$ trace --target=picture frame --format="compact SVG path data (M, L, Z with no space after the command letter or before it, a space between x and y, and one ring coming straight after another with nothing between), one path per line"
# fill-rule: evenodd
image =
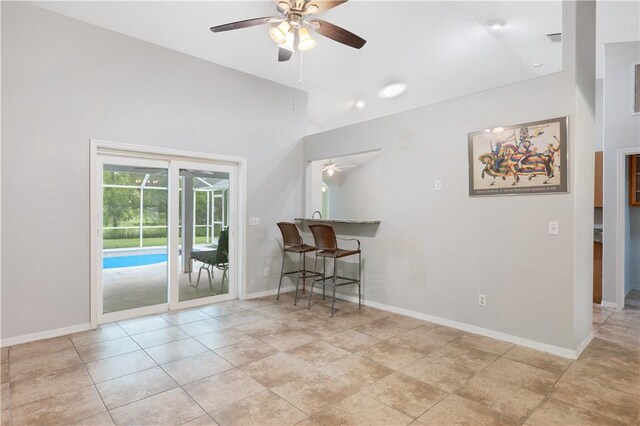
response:
M550 119L485 130L468 134L469 190L469 197L512 195L530 195L568 193L568 146L567 139L568 117L559 117Z

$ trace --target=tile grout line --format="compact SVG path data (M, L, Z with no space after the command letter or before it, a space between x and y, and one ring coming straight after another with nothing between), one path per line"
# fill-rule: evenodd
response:
M111 411L107 406L102 395L98 390L93 378L89 373L85 362L80 355L76 346L72 339L70 339L80 359L84 369L87 375L91 381L94 389L98 395L106 411L112 422L115 424ZM135 340L133 340L129 334L125 330L120 327L127 335L127 337L131 340L137 345L139 349L146 353ZM130 353L136 351L131 351L116 355L115 355L97 360L87 362L94 362L113 357ZM158 394L153 394L135 401L131 401L126 404L122 405L122 407L131 404L129 403L137 402L148 397L153 396ZM147 371L160 366L153 358L149 357L156 365L156 367L150 367L149 369L141 370L142 371ZM110 380L118 379L122 377L126 377L128 375L139 373L140 371L121 376ZM109 380L101 382L101 383L105 383ZM116 339L106 340L107 341L115 340ZM173 382L177 387L177 383ZM172 381L174 380L170 377L169 377ZM83 418L78 421L84 420ZM98 343L103 343L101 342L95 342ZM93 416L89 416L88 418Z
M526 422L531 416L543 403L551 398L551 394L559 381L564 377L569 368L573 365L574 361L560 374L554 383L549 389L550 390L544 393L544 397L531 411L528 415L525 421ZM474 373L474 377L476 376L499 360L501 358L524 365L542 370L545 370L543 369L517 360L513 360L504 356L512 349L518 345L512 345L512 347L507 350L500 355L494 354L487 352L486 353L493 355L497 355L497 358L481 369ZM159 367L165 374L169 375L163 367L163 366L168 364L172 362L176 362L200 355L206 353L213 353L217 356L219 356L226 361L230 362L217 353L212 349L204 345L208 350L199 354L196 354L163 364L159 364L153 358L152 360L158 368ZM377 318L369 318L363 323L345 328L346 329L335 330L333 334L339 334L351 330L353 330L364 325L383 319L385 316ZM465 344L460 342L460 340L464 335L464 334L457 337L438 348L437 348L430 352L430 353L442 348L453 343L459 344L467 348L484 352L480 349ZM182 385L178 384L173 378L169 376L172 381L176 384L176 387L171 389L170 390L179 388L188 395L189 399L194 401L195 404L202 409L202 411L206 413L206 411L185 391L183 386L189 385L189 383ZM414 418L416 419L423 415L442 401L450 395L453 395L455 391L453 392L446 392L445 390L445 395L428 409L418 416ZM88 371L85 364L92 362L98 361L100 360L89 361L86 363L80 356L80 359L86 374L88 375L91 381L94 388L96 388L96 385ZM207 379L205 378L210 377L235 369L240 370L242 366L247 364L246 362L245 364L236 366L233 364L231 369L225 370L204 378L198 379L195 381ZM266 388L264 389L273 393L297 409L304 414L309 417L312 415L308 415L294 404L288 401L284 398L272 391L271 388ZM278 316L271 317L268 315L263 315L267 318L276 320L277 322L281 322L285 323L289 320L293 319L296 320L302 318L293 318L295 317L279 319ZM130 334L123 330L128 337L133 340L136 345L141 350L148 356L145 348L141 348L139 344L131 336L142 334L143 333ZM236 325L237 326L229 327L220 330L232 330L245 334L247 334L241 331L236 329L235 327L246 324L250 324L254 322L249 320L249 322ZM179 325L171 323L164 318L163 319L171 324L170 328L171 327L176 327L180 329L180 325L187 324L200 321L204 321L209 320L204 318L202 319L185 323ZM123 407L135 402L138 402L142 400L151 397L167 391L163 391L128 403L122 406ZM268 343L263 341L258 337L257 338L251 335L247 335L252 339L256 340L268 346L274 348L270 345ZM373 399L382 404L400 413L401 411L389 406L373 397L367 395L368 397ZM398 334L402 334L411 330L418 328L424 324L421 324L414 327L403 329L404 330ZM250 396L246 397L241 400L225 405L224 407L249 398L256 395L258 393L263 392L265 390L255 393ZM71 342L77 354L79 357L78 348L84 346L84 345L76 346L72 339ZM362 391L362 389L357 389L346 397L340 400L341 401L357 393ZM340 380L332 378L332 377L314 368L319 373L331 378L333 380L340 382ZM395 335L385 339L380 339L380 342L378 344L386 342L394 337ZM123 355L127 353L134 352L132 351L120 354L109 356L111 357L102 358L99 360L110 358L116 356ZM284 315L295 314L302 310L292 310L291 312L288 312ZM245 309L240 311L219 315L222 316L245 311L250 309ZM286 351L282 351L275 347L276 354L281 353L286 353ZM461 386L456 389L456 390L468 383L470 379L466 379ZM189 335L189 338L192 338L202 344L202 343L197 340L197 335L193 336ZM182 339L179 339L164 343L165 344L182 340L185 340L186 338ZM346 351L350 354L345 356L358 355L355 353L350 351ZM257 359L250 362L258 361L261 359L267 358L268 356ZM107 340L95 343L100 343L109 341L115 339L107 339ZM102 396L98 393L106 409L106 404L104 404L104 400L102 400ZM162 345L163 343L146 348L147 349L157 346ZM308 325L302 324L300 326L302 329ZM235 344L231 344L217 349L220 349L224 347L232 346ZM299 346L303 346L305 344L302 344L288 350L294 349ZM161 328L156 330L151 330L148 332L162 330ZM425 355L419 359L422 359L429 355L422 354ZM412 418L414 417L402 412L404 414ZM609 319L608 317L603 324L604 325ZM364 334L370 336L370 335L365 332L361 332ZM398 370L394 370L394 373L399 372L399 368ZM215 319L216 318L204 313L208 316ZM522 387L515 384L513 385L520 388ZM569 406L575 406L572 404L567 403ZM111 418L111 413L107 410L108 413ZM322 327L325 323L321 323L320 326ZM320 341L324 341L324 339L317 339ZM206 334L208 333L202 333L199 335ZM315 317L315 313L311 315ZM212 330L214 332L219 330ZM209 413L206 414L210 417ZM135 374L136 372L129 374ZM428 382L423 382L429 384ZM221 407L217 409L224 408ZM378 381L373 383L377 383Z
M115 423L108 408L107 407L102 396L98 390L95 382L93 378L89 372L84 361L80 356L79 351L78 353L78 348L73 341L74 340L70 338L72 345L73 345L87 375L91 381L94 389L96 393L99 397L102 403L104 408L112 423L115 425ZM93 416L89 416L84 419L77 420L78 422L92 417ZM119 325L117 325L120 329Z

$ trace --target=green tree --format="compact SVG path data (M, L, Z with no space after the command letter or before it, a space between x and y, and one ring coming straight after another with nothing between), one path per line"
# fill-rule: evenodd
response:
M104 224L108 226L116 227L123 223L134 219L139 215L140 195L140 190L125 188L103 188L103 210Z
M140 200L140 190L131 188L117 188L105 187L103 190L103 215L104 225L116 227L139 216ZM137 186L141 184L145 175L141 173L135 173L115 171L104 171L103 178L103 183L106 185L110 184L115 185L128 185Z

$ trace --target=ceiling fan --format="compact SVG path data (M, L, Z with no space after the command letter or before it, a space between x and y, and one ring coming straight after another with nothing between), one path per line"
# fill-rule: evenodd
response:
M335 172L339 172L343 170L343 169L357 167L356 165L350 165L337 167L339 166L335 163L333 163L331 159L330 159L328 164L322 169L322 171L327 173L328 176L333 176Z
M267 24L271 24L270 33L272 39L279 45L278 60L282 62L287 61L292 57L295 45L299 51L311 50L317 42L309 34L309 29L315 30L319 34L338 42L357 49L362 48L366 42L364 39L342 28L324 20L314 18L315 15L326 11L347 2L347 0L275 0L278 16L257 18L240 21L211 27L210 30L215 33Z

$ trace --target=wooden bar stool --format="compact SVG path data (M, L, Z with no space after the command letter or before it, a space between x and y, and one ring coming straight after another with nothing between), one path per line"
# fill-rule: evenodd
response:
M316 248L312 246L304 244L302 237L301 237L295 224L287 222L279 222L277 225L281 232L283 240L283 254L280 279L277 296L278 301L284 276L291 276L295 274L297 277L294 301L294 305L297 305L297 299L300 280L302 277L303 283L303 294L305 293L306 281L307 278L314 278L317 274L313 271L306 270L306 253L314 252ZM287 253L298 254L298 269L288 272L284 272L284 264Z
M333 296L331 310L331 316L333 317L335 313L335 297L336 287L345 285L354 284L358 285L358 291L359 309L361 306L361 273L362 267L361 258L360 241L356 239L345 239L337 238L332 226L324 224L308 225L314 237L314 243L316 247L316 254L314 272L317 271L317 265L318 257L323 257L323 273L319 274L322 278L316 280L315 277L312 281L308 305L309 310L315 281L322 281L323 289L323 299L325 292L325 286L329 285L333 287ZM354 255L358 255L358 279L339 276L337 274L337 264L339 259ZM349 250L338 248L337 243L337 239L344 241L357 241L357 249ZM326 277L326 258L333 259L333 276ZM325 282L330 279L330 284ZM341 279L341 283L336 281Z

